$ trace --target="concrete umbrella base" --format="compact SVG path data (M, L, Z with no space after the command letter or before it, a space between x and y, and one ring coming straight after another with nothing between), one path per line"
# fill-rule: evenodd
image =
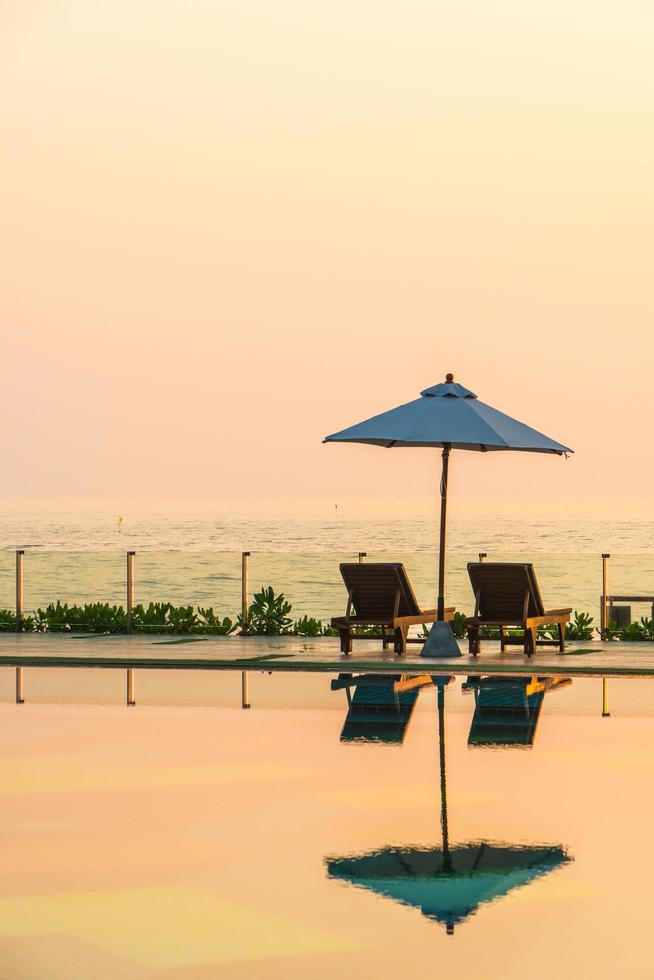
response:
M457 657L461 657L462 655L456 639L448 622L438 621L433 624L430 632L421 652L421 657L437 659Z

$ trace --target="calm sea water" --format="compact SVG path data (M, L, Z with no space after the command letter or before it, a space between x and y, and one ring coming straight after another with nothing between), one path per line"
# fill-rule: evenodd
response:
M136 601L160 600L207 605L233 618L240 607L241 550L250 550L250 589L269 584L289 597L295 613L325 618L343 611L344 593L338 570L339 561L355 560L359 551L367 552L369 560L402 560L406 565L421 603L434 604L436 556L434 521L429 517L356 519L348 518L220 516L213 514L128 514L119 527L116 513L94 512L0 513L0 606L12 607L14 600L14 548L25 548L25 603L31 609L58 598L69 602L124 601L125 550L136 550ZM447 586L448 600L467 612L473 603L465 565L484 550L491 560L532 560L537 568L545 603L552 605L572 605L597 617L601 580L601 552L611 552L609 592L654 594L654 521L550 520L501 518L453 519L449 524ZM649 605L634 607L634 615L650 615Z

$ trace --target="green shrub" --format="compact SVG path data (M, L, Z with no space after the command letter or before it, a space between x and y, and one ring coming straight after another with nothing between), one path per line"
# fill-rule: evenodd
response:
M62 603L58 600L55 604L49 604L44 611L40 608L36 610L34 617L36 630L54 632L70 631L69 618L69 608L66 603Z
M204 632L216 635L230 635L236 628L236 624L228 617L220 618L214 611L212 607L206 608L198 607L198 628L200 632Z
M196 612L192 606L175 606L171 603L151 602L145 608L142 604L134 605L132 612L132 628L134 632L185 634L201 634L228 635L235 630L236 624L228 617L221 618L211 607L205 608L199 606Z
M295 635L307 637L315 637L324 635L323 627L321 621L305 615L294 623L291 632Z
M292 609L284 594L276 595L270 585L254 595L253 601L248 610L245 622L240 614L237 621L242 634L257 635L288 635L291 631L292 620L289 615Z
M467 617L461 612L455 611L451 625L454 636L460 639L465 638L467 631Z
M646 641L650 641L654 640L654 620L644 617L642 617L638 623L632 623L625 627L619 627L614 621L609 622L608 634L610 639L617 639L628 642Z
M12 611L5 609L0 609L0 631L10 631L16 629L16 616Z
M81 606L72 605L58 601L49 605L44 609L37 609L33 618L34 627L37 631L60 632L104 632L117 633L126 631L127 619L124 608L106 603L92 603Z
M177 606L169 605L166 624L169 632L176 634L189 634L199 632L199 623L197 615L194 610L193 606Z
M592 640L595 630L593 624L593 617L586 613L580 613L575 610L572 620L568 624L566 631L567 638L573 640Z
M172 607L170 603L150 602L147 607L140 603L133 606L131 619L132 629L136 632L155 632L168 631L169 626L168 621L168 615L169 611Z

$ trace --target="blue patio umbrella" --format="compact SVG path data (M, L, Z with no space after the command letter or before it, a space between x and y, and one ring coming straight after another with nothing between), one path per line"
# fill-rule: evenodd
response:
M442 449L441 502L437 618L422 652L422 656L458 656L460 652L449 627L444 622L444 590L447 493L449 458L452 449L483 452L498 451L533 452L566 455L574 451L515 419L480 401L472 391L455 382L452 374L447 374L445 382L422 390L419 398L325 437L324 442L360 443L388 448L405 447L438 447Z

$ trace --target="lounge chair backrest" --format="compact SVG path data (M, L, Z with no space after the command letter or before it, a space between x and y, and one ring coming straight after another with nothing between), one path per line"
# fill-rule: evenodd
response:
M529 597L527 616L542 616L544 609L534 570L532 564L512 563L468 563L468 570L474 595L479 594L479 605L477 614L483 619L520 623L523 618L526 593Z
M381 620L392 618L395 610L396 597L399 590L400 599L397 615L420 615L421 611L408 579L403 563L341 563L340 570L348 593L352 592L353 614L362 619Z

